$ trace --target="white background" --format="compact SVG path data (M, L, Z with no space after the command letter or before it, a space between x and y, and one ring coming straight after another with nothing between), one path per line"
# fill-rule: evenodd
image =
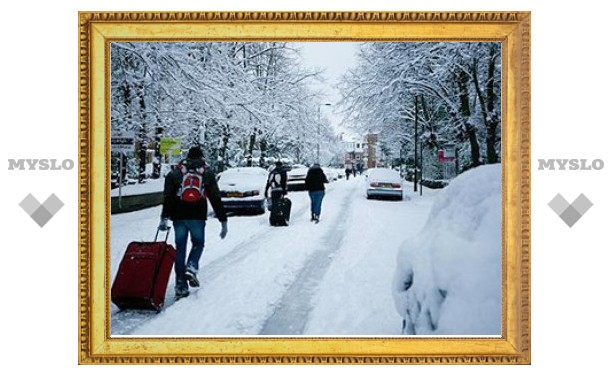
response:
M608 131L612 124L608 118L611 82L608 59L610 18L601 1L585 0L567 5L556 2L535 5L533 1L352 1L346 4L329 0L282 4L271 0L255 2L208 1L110 0L105 1L35 2L23 0L2 5L0 76L0 127L2 131L2 218L1 233L3 241L0 286L3 290L1 316L2 370L39 374L57 372L65 376L87 375L92 376L166 376L174 374L208 374L273 375L350 374L359 376L425 374L433 376L520 376L539 377L545 374L581 375L593 371L607 371L608 345L611 336L608 306L611 268L608 219L611 195L607 187L612 167ZM532 187L532 366L342 366L338 367L180 366L78 366L78 234L78 171L8 171L8 159L35 158L78 159L78 11L160 10L247 10L523 10L532 12ZM558 192L570 200L584 192L596 205L570 230L546 205ZM31 220L17 204L30 192L42 201L55 192L67 205L42 229ZM603 159L607 166L601 172L537 171L538 158L570 158Z

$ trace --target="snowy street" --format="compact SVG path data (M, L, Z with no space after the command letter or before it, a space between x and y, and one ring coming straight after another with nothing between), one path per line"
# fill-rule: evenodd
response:
M200 288L192 289L189 297L174 303L174 273L170 276L164 309L158 314L153 311L121 311L111 304L111 336L131 335L230 336L282 335L397 335L401 333L402 320L395 308L392 295L392 280L396 268L399 245L419 232L426 221L434 198L439 191L423 189L423 196L413 191L412 183L405 182L403 201L366 200L364 177L357 177L328 184L319 225L310 222L309 197L306 191L288 192L293 205L289 227L270 227L267 214L254 216L231 216L228 223L229 233L223 241L219 238L220 224L215 218L209 218L206 229L206 246L200 262ZM127 245L130 241L152 241L159 221L161 206L131 213L112 215L111 223L110 270L112 281ZM171 231L167 242L174 244L174 236Z
M270 227L267 214L229 217L227 238L220 239L221 224L212 216L206 224L205 249L199 263L200 286L175 304L175 277L171 274L163 310L158 314L142 311L123 311L111 304L111 335L247 336L268 335L374 336L415 335L501 335L501 97L501 42L324 42L112 42L111 57L111 180L129 184L121 188L129 214L111 210L109 272L113 281L127 245L133 241L152 241L160 220L161 206L143 209L161 202L129 196L161 192L169 165L207 164L215 171L226 209L244 205L262 211L271 168L284 167L288 189L304 187L308 175L313 191L324 181L306 173L318 163L328 183L319 224L311 222L310 199L306 191L289 191L292 206L290 227ZM367 200L365 176L333 181L335 176L365 171L368 176L367 188L369 196L397 196L404 184L402 201ZM420 180L426 188L421 196L407 180ZM167 241L175 245L173 232ZM118 196L118 187L110 195Z

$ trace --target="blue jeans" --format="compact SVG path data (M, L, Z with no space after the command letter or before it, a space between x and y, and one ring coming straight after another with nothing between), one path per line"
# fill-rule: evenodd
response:
M321 207L323 198L325 194L325 190L320 190L322 191L310 191L309 194L311 201L311 213L316 214L314 215L319 216L321 212Z
M175 220L173 223L175 233L176 255L174 268L175 272L176 280L175 290L180 291L188 290L188 285L184 275L186 269L197 274L199 267L199 261L204 249L205 233L206 220ZM186 261L186 248L189 233L191 236L192 247Z

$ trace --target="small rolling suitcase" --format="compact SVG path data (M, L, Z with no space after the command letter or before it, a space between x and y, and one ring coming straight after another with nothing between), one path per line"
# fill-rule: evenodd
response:
M291 208L291 202L289 198L283 197L275 201L274 200L271 208L269 221L272 226L287 226L290 218Z
M128 246L120 264L111 289L111 301L121 309L148 309L160 311L164 304L166 290L170 274L175 260L176 250L172 245L166 244L171 229L168 229L165 241L157 241L158 231L154 242L131 242Z

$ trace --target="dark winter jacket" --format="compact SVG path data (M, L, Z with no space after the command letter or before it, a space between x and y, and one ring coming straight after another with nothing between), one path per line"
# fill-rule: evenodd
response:
M311 191L321 191L325 190L325 185L328 181L326 176L321 167L317 166L312 166L308 171L305 180L305 184L306 190Z
M181 185L183 174L180 168L173 169L165 178L164 195L164 202L161 217L176 220L207 220L207 204L206 197L211 204L216 216L221 223L227 220L227 216L222 203L217 182L213 170L205 166L204 159L187 159L180 163L190 169L195 169L200 167L204 167L203 180L203 186L206 198L200 200L195 202L185 202L178 196Z
M267 197L269 189L276 190L282 190L285 194L287 191L287 174L286 170L282 167L275 167L269 174L265 190L265 194ZM280 186L273 185L273 180L272 179L277 173L280 174Z

